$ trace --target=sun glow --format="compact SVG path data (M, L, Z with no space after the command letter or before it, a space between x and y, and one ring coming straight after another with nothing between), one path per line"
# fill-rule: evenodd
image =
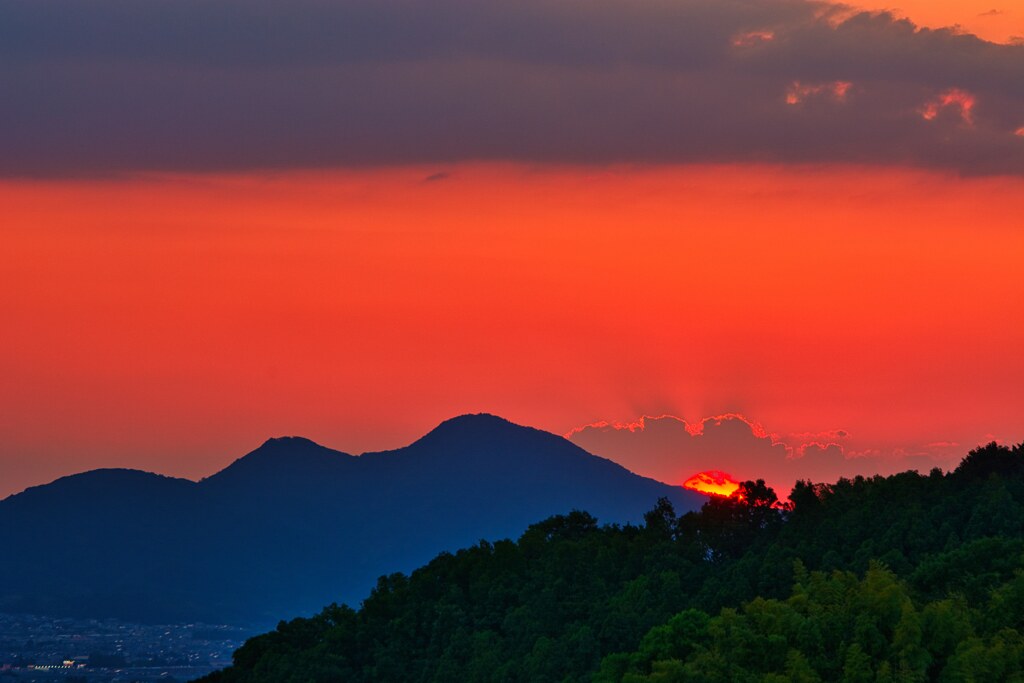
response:
M692 490L705 494L726 497L732 497L738 490L741 484L736 481L727 473L715 470L700 472L691 477L683 483L683 487Z

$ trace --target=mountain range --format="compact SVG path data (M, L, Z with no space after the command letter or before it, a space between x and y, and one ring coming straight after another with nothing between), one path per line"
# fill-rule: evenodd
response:
M586 510L605 523L636 523L664 496L681 512L697 509L706 498L685 489L638 476L555 435L484 414L455 417L403 449L352 456L298 437L273 438L221 471L198 482L125 469L102 469L66 477L0 500L0 611L95 617L113 617L148 622L196 620L261 625L298 614L311 613L332 602L358 605L381 575L413 569L438 554L485 540L516 537L533 522L575 509Z

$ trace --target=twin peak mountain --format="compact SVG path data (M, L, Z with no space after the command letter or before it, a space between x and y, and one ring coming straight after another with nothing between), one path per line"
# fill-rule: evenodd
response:
M130 470L98 470L59 479L0 501L0 546L15 551L0 555L0 611L158 621L208 620L258 625L296 614L311 613L332 602L359 604L381 574L411 570L443 551L452 551L481 541L518 537L531 523L578 508L608 523L639 522L661 496L669 499L679 512L699 508L704 496L639 476L615 463L590 454L560 436L514 424L492 415L467 415L448 420L406 448L351 456L298 437L274 438L216 474L197 482Z

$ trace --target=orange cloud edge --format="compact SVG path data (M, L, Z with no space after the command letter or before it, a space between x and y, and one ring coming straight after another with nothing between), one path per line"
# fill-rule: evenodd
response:
M778 433L770 432L759 422L736 412L729 412L702 418L698 421L692 422L676 415L664 414L655 416L645 415L633 421L618 421L602 420L575 427L564 434L564 438L571 440L573 436L589 429L602 429L623 430L633 432L645 430L648 422L668 419L680 422L691 436L702 436L706 424L734 420L744 423L756 438L770 439L772 445L784 447L789 458L801 457L807 448L814 447L824 449L835 447L848 456L845 446L836 437L848 436L845 430L836 429L823 432L803 432L791 435L801 440L798 445L794 445Z

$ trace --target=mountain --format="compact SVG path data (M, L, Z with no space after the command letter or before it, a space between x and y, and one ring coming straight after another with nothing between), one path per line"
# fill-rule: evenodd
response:
M83 616L110 616L143 621L201 620L241 623L266 623L299 613L310 613L331 602L359 603L381 574L413 569L439 553L486 540L517 536L536 520L577 509L589 511L603 522L637 522L664 496L681 511L697 509L705 499L697 494L635 475L617 464L590 454L557 435L516 425L492 415L468 415L448 420L414 443L398 450L351 456L296 437L276 438L199 483L131 470L99 470L67 477L0 500L0 610Z

